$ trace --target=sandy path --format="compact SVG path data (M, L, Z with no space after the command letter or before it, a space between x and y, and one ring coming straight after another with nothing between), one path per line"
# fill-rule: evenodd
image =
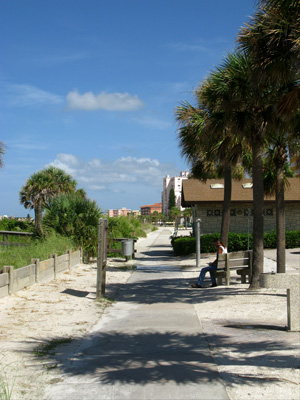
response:
M11 296L0 299L0 369L6 367L0 373L5 383L9 382L10 389L13 384L13 394L12 399L26 399L31 400L40 398L44 385L52 382L53 376L50 370L56 366L47 363L43 358L35 355L36 351L51 340L58 340L62 341L74 337L79 338L84 336L94 325L99 319L106 308L111 304L109 300L95 301L96 275L97 275L96 264L82 264L71 271L63 274L55 280L48 283L36 284L18 292ZM107 283L122 284L126 283L132 271L128 270L123 270L107 267ZM106 292L107 298L113 298L117 293L116 289Z

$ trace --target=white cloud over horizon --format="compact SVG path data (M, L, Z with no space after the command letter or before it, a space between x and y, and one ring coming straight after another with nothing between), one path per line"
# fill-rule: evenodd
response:
M98 94L97 95L91 92L88 92L81 94L76 90L72 90L66 95L67 109L72 110L94 111L95 110L118 111L134 111L142 108L144 104L137 95L131 95L128 93L107 93L104 91Z
M162 186L162 179L167 175L175 175L177 171L174 165L167 163L160 163L157 159L129 157L122 157L113 161L109 161L98 159L93 159L85 161L78 157L71 154L59 153L56 157L54 161L48 164L64 170L71 175L78 182L78 186L87 189L99 191L108 191L115 192L119 190L118 185L122 183L144 185L158 188Z

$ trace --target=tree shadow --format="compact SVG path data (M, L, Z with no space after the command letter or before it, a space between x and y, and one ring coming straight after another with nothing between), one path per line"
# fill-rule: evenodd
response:
M215 382L220 379L216 366L216 360L209 349L210 345L214 347L214 353L218 353L218 349L226 348L229 350L223 353L219 364L230 366L234 365L242 367L248 366L273 367L282 369L299 368L299 359L295 355L287 354L290 350L295 350L295 346L289 345L284 341L267 339L259 340L248 340L246 344L242 342L233 342L229 335L207 335L200 332L191 334L176 332L157 332L139 331L130 333L119 331L102 332L98 331L83 338L79 337L73 339L71 344L60 346L46 356L45 362L57 365L61 373L71 376L82 376L93 375L93 380L106 384L139 384L175 382L181 384L208 382ZM244 385L252 384L254 380L261 381L261 384L268 383L269 379L263 379L258 376L244 376L242 380L237 374L224 372L221 377L230 376L230 384L236 383ZM279 382L281 378L270 378Z
M172 277L172 273L179 271L171 269L166 271L165 269L160 270L158 269L146 268L141 271L135 271L133 277L139 275L143 279L131 279L126 285L118 283L110 283L106 288L106 293L118 293L117 301L122 302L130 302L138 304L174 303L189 304L199 304L210 302L215 302L230 296L277 296L286 297L286 294L279 294L272 292L263 292L253 291L243 288L235 288L228 286L207 287L202 289L194 289L189 286L195 282L196 278L190 279L179 277ZM204 284L210 284L208 278ZM165 277L167 273L171 277Z

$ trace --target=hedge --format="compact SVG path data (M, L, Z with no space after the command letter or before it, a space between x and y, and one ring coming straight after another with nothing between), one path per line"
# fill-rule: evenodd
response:
M180 237L176 237L172 238L171 243L176 256L188 255L196 252L196 241L195 237L187 236ZM228 240L228 251L230 252L242 250L247 250L248 246L248 233L229 233ZM201 235L201 253L214 253L216 250L214 243L221 236L216 233L214 234ZM294 248L299 247L300 235L300 231L286 231L286 248ZM276 231L264 233L264 248L276 248ZM249 234L249 248L252 249L253 241L253 235Z

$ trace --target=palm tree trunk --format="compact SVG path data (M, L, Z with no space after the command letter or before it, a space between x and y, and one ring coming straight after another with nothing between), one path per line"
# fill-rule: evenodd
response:
M224 193L223 208L222 219L221 230L220 239L224 246L228 248L228 239L229 231L230 219L231 199L232 183L231 170L231 166L228 164L225 165L224 178Z
M40 200L39 200L36 205L35 210L34 208L35 214L35 225L36 229L40 232L42 232L42 204Z
M264 201L264 190L262 166L262 146L259 140L253 140L252 147L252 153L253 161L252 159L253 182L253 261L252 274L250 286L250 289L259 289L259 275L263 272L264 252L264 246L263 242L264 236L264 219L263 215Z
M277 170L276 179L276 219L277 249L277 273L286 273L286 265L285 267L286 260L285 249L286 245L285 240L285 218L284 195L284 187L283 170Z

